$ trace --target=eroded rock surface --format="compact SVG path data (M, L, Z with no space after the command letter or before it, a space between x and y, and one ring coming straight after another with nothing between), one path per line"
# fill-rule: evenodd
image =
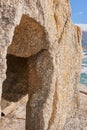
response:
M26 112L25 114L26 109L26 105L27 97L24 97L24 98L20 100L19 105L18 103L17 107L12 113L8 114L8 116L7 117L3 117L2 121L1 119L0 122L0 129L3 130L17 130L22 129L20 130L25 130L25 122ZM71 119L67 120L67 122L64 127L63 130L86 130L87 128L87 95L81 94L80 95L80 105L79 114L79 118L71 117ZM81 88L83 89L83 85Z
M0 62L0 87L1 95L2 91L2 85L3 87L3 96L6 91L8 98L13 96L12 91L7 91L11 89L15 90L16 94L20 92L19 97L24 95L27 91L29 98L27 103L26 118L26 130L62 130L63 127L67 120L69 120L71 116L76 117L78 112L79 106L79 95L78 88L79 78L81 66L81 34L80 29L76 26L74 26L70 19L71 12L70 11L70 6L69 1L64 0L58 1L60 0L50 0L46 1L38 0L34 1L30 0L1 0L0 3ZM6 63L6 56L11 56L7 58L7 66ZM27 61L21 60L19 59L23 58ZM25 93L22 93L23 88ZM12 57L17 57L15 58L9 59ZM7 90L4 88L8 88Z

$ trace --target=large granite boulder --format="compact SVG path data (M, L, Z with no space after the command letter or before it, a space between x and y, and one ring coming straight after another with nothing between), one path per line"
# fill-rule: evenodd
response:
M81 66L81 33L79 27L73 25L70 19L71 14L69 1L64 0L58 1L60 0L50 0L46 1L38 0L1 0L0 3L0 95L2 94L3 98L10 100L16 101L20 99L24 95L28 93L29 99L26 108L26 130L62 130L67 120L69 120L72 116L76 118L79 107L79 97L78 88L79 78ZM7 65L5 64L7 59Z

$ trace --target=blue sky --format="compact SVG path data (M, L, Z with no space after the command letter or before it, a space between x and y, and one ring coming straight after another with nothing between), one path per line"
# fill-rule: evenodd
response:
M72 21L77 24L87 24L87 0L70 0L72 11Z

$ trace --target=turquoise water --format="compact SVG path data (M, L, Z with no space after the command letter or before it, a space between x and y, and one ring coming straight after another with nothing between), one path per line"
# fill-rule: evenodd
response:
M83 50L83 56L82 65L82 69L80 79L80 83L86 85L87 87L87 50Z
M81 73L80 80L81 85L82 84L87 85L87 74L83 73Z

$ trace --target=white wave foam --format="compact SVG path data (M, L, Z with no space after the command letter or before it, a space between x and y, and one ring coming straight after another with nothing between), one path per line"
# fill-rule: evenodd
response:
M83 73L87 74L87 67L83 67L81 71L81 73Z

